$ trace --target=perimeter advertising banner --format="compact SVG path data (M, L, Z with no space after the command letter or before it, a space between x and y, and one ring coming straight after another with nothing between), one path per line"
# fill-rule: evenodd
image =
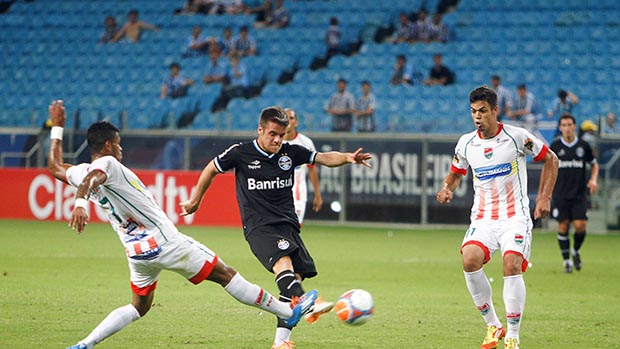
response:
M230 174L224 174L216 177L213 184L206 194L198 212L190 216L180 217L180 202L188 200L199 175L200 171L165 171L139 170L135 171L152 193L159 204L173 222L180 225L191 225L241 226L241 221L235 195L234 176ZM72 212L75 192L75 188L55 179L45 169L0 169L0 183L2 183L3 200L0 200L0 218L68 221ZM89 210L91 221L107 222L105 213L96 206L91 204Z

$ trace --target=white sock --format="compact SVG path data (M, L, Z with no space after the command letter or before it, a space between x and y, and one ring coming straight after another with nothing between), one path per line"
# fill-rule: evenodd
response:
M228 285L224 288L229 294L242 303L260 308L276 315L279 317L287 319L292 315L292 310L289 303L282 302L275 298L269 293L260 287L247 281L238 272L231 280Z
M493 326L502 327L501 323L498 318L495 311L492 300L492 289L487 277L482 268L473 272L464 272L467 287L471 295L475 305L479 311L487 325L488 326L495 325Z
M140 319L140 315L133 305L129 304L112 311L85 339L79 342L86 344L88 348L92 348L96 344L101 342L115 333L121 330L136 320Z
M507 324L507 338L514 338L519 339L519 332L522 314L524 309L526 297L526 290L524 280L522 275L515 275L504 277L504 285L503 296L506 310Z
M292 330L284 327L277 327L276 332L274 343L277 346L289 341L290 341L291 331Z

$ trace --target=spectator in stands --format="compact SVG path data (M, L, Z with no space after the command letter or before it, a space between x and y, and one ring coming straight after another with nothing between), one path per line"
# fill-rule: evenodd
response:
M239 34L233 41L233 47L232 51L237 55L241 57L248 56L252 56L256 55L256 42L254 38L249 35L248 30L249 32L248 26L243 25L240 29Z
M220 53L218 49L214 49L210 51L210 60L204 77L203 82L207 84L224 82L227 72L226 66L220 61Z
M261 3L254 7L248 6L244 6L244 13L248 15L255 14L255 21L254 26L257 28L261 28L267 26L267 21L272 15L273 9L272 0L263 0Z
M194 81L181 75L181 67L179 63L173 62L170 66L170 75L164 79L161 89L160 98L177 98L181 97L186 96L189 86L193 85Z
M230 14L235 15L240 14L244 12L245 8L241 0L212 0L214 4L209 11L209 14Z
M427 15L427 11L421 8L417 15L417 20L413 23L413 27L412 42L430 42L430 31L431 25L428 19Z
M497 95L498 99L498 110L497 117L498 121L500 121L511 113L511 109L513 105L513 98L512 94L509 89L501 85L501 78L497 75L492 75L491 80L492 89L493 89Z
M616 115L614 112L609 112L606 117L605 121L604 132L606 134L620 134L620 126L618 123Z
M283 28L288 26L290 22L290 13L284 8L283 4L283 0L276 0L276 6L275 10L267 16L266 24L270 27L278 29Z
M409 43L413 41L413 25L410 21L406 13L402 12L399 16L399 26L393 37L388 40L396 44L405 43Z
M577 96L571 92L561 89L558 92L558 96L552 103L550 107L547 111L547 118L559 121L561 115L567 114L571 114L574 106L580 102Z
M115 18L112 16L107 16L104 21L104 31L101 36L98 42L101 43L107 43L111 42L118 32L119 30L118 25Z
M447 25L442 22L442 14L435 14L432 19L430 26L429 41L433 42L447 43L449 36L449 30Z
M342 34L339 26L339 22L337 17L330 17L330 24L327 31L325 35L325 42L327 47L326 58L328 59L335 55L341 54L343 53L341 40Z
M353 111L356 117L356 123L358 132L375 132L375 125L374 114L376 107L376 100L375 96L371 91L371 86L370 82L365 80L361 84L362 90L362 94L356 102L354 111Z
M174 12L174 14L191 14L189 15L198 14L208 14L210 10L214 4L214 0L187 0L183 8L177 8Z
M156 26L139 20L138 16L139 16L138 10L133 9L128 12L128 21L115 36L112 40L112 42L117 42L123 38L124 38L129 42L134 43L139 41L143 30L149 30L158 31L161 29Z
M396 56L396 62L394 70L390 82L393 85L415 85L420 84L421 81L419 72L415 71L412 65L407 64L407 60L405 55L400 54Z
M190 57L194 57L204 55L208 52L210 44L211 38L206 38L201 35L202 31L200 26L194 26L192 29L192 33L188 41L187 48L184 56Z
M355 108L355 101L353 95L346 90L347 84L347 80L340 78L337 83L337 92L332 95L327 106L327 111L332 117L332 131L351 131L352 127L352 115Z
M236 54L232 54L230 57L230 64L228 67L223 88L223 95L229 99L239 97L244 97L248 91L249 85L249 79L247 69L240 56Z
M544 137L540 136L538 129L538 122L542 117L542 111L536 98L532 93L528 91L525 84L519 84L517 87L517 97L514 104L515 110L511 112L511 119L521 121L524 128L543 139Z
M222 38L218 40L218 43L219 49L222 54L227 56L231 54L233 50L234 39L233 38L233 32L231 27L225 27L223 30L223 34Z
M593 154L596 158L599 158L599 153L598 140L599 138L597 133L598 129L597 125L591 120L586 120L581 123L578 138L579 138L587 142L592 150Z
M433 56L434 66L430 71L428 79L424 81L424 85L448 85L454 83L455 79L455 74L447 67L442 63L442 54L437 53Z

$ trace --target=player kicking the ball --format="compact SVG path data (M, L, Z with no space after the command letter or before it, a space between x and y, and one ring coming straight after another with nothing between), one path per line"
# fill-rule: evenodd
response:
M316 163L331 167L341 166L350 163L368 166L367 160L371 158L370 154L362 153L361 148L353 153L329 152L324 153L313 151L299 145L283 144L289 121L285 111L278 107L270 107L262 110L257 130L259 136L252 141L233 145L206 165L199 179L191 199L182 205L187 215L197 211L204 195L216 175L235 169L237 200L240 208L245 238L254 254L267 270L275 274L281 300L288 301L293 297L303 295L301 280L317 276L316 267L300 235L300 226L295 210L291 188L294 183L294 171L297 166ZM277 325L275 340L272 348L285 349L293 347L290 337L292 327L280 318Z
M536 160L544 162L534 213L535 219L547 216L550 210L550 203L558 169L558 160L555 154L540 140L524 129L502 124L497 121L498 106L496 93L486 86L475 88L469 95L471 115L477 130L461 136L457 144L450 172L445 179L443 188L437 193L437 202L449 203L462 178L471 166L475 194L471 214L471 222L461 246L462 260L466 283L475 304L487 325L487 332L482 344L481 349L497 348L499 340L505 337L504 349L519 349L519 330L526 297L526 291L522 273L526 270L530 253L532 224L527 193L526 153ZM483 266L497 250L501 250L503 263L504 284L503 295L508 327L506 331L497 316L493 305L491 286L483 270Z
M295 326L303 315L311 309L317 296L316 290L300 295L292 303L280 302L260 287L247 281L234 269L226 264L210 249L178 231L137 176L120 162L122 158L119 131L114 125L104 121L92 124L87 131L87 139L92 158L91 162L74 166L63 163L62 144L62 133L66 118L62 101L55 101L49 108L52 125L50 150L48 164L50 172L58 179L77 188L75 204L69 225L79 233L83 232L89 218L87 212L88 201L93 202L107 212L109 221L121 240L127 254L133 298L131 303L113 311L85 338L69 348L88 349L144 316L151 307L158 278L162 269L175 271L196 285L206 280L218 283L233 297L244 304L255 306L285 319L288 326Z

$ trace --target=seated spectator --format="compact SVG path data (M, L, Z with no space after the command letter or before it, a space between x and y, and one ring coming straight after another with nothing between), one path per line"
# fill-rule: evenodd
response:
M247 69L241 60L241 57L236 54L230 55L230 64L227 69L226 75L223 88L223 95L229 98L241 97L245 96L249 87L249 79Z
M202 81L207 84L224 82L227 73L227 69L225 65L220 61L220 54L219 50L215 49L210 51L210 60L207 69L206 73Z
M410 21L406 13L401 13L399 16L399 26L394 35L394 37L388 40L396 44L403 43L409 43L413 41L413 25Z
M536 98L532 93L528 91L525 84L521 84L517 86L517 97L514 104L515 110L511 111L509 117L513 120L517 120L522 122L525 129L537 135L538 131L538 122L542 117L542 111Z
M511 111L513 104L513 98L512 94L509 89L501 85L501 78L497 75L493 75L491 78L492 89L496 92L498 101L497 99L498 111L497 116L498 122L509 115Z
M433 56L434 66L430 71L428 79L424 81L424 85L448 85L454 83L455 79L455 74L449 68L442 64L442 54L437 53Z
M244 12L244 8L242 0L212 0L213 4L209 11L209 14L234 14L232 15L240 14Z
M351 131L352 127L352 115L355 108L355 101L353 95L346 90L347 80L340 78L337 83L337 91L331 96L326 110L332 117L332 131Z
M413 26L412 42L430 42L430 31L431 25L427 17L427 12L425 9L421 9L417 15L417 20L413 24L412 28Z
M290 22L290 14L283 6L283 0L276 0L276 6L275 10L268 15L266 19L266 25L269 27L278 29L283 28L288 26Z
M234 42L232 28L230 27L225 27L223 30L223 36L222 38L218 40L217 44L221 53L227 56L231 54L233 50L233 44Z
M188 41L187 47L186 51L184 55L188 57L194 57L204 55L209 51L209 49L211 38L204 38L201 33L201 26L194 26L192 29L192 33Z
M447 43L449 35L449 30L447 25L442 22L442 14L435 14L432 19L430 26L429 39L431 42L436 42Z
M233 53L241 57L248 56L252 56L256 55L256 43L255 39L248 34L248 30L249 30L247 26L243 26L240 28L239 35L233 40L232 51Z
M101 43L108 43L113 41L111 40L115 37L119 30L118 25L115 18L112 16L107 16L104 21L104 31L101 36L98 42Z
M257 28L261 28L267 26L267 19L272 16L273 8L272 4L272 0L264 0L258 5L253 7L245 6L244 11L246 15L255 14L255 21L254 26Z
M558 92L558 96L552 103L550 107L547 111L547 115L549 119L557 120L559 121L560 116L564 114L571 114L574 106L579 103L578 97L571 92L561 89Z
M405 56L401 54L396 56L396 62L393 75L392 75L390 83L393 85L417 85L421 83L420 73L415 70L412 65L407 64L407 60Z
M356 119L357 128L358 132L375 132L375 125L374 114L376 106L376 99L374 95L371 91L371 85L369 81L363 81L361 85L362 87L362 94L356 102L354 112Z
M172 99L182 97L187 95L188 87L195 83L193 80L185 77L180 74L181 68L180 64L174 61L170 66L170 75L164 79L161 89L160 99L161 97L163 99L167 97Z
M341 46L341 42L342 34L340 29L339 24L338 18L334 17L330 17L330 24L325 35L325 41L327 49L326 55L327 59L331 58L332 56L337 55L343 53L343 50Z
M174 14L187 14L191 15L196 14L208 14L210 10L214 4L214 0L187 0L183 8L177 8L174 12Z
M604 131L605 134L620 134L620 124L619 126L616 116L617 115L613 112L609 112L607 115L605 120Z
M131 9L128 14L128 21L115 36L111 41L113 42L117 42L124 37L128 42L134 43L139 41L143 30L147 30L160 31L159 27L139 20L138 17L138 11L135 9Z

